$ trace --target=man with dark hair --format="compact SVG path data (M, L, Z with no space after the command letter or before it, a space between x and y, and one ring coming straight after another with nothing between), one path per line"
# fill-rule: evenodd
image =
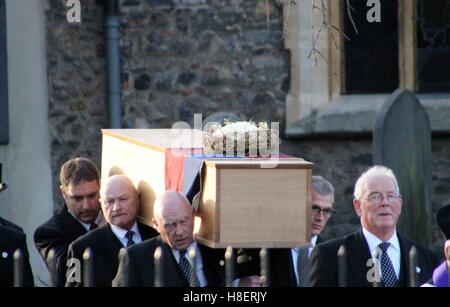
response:
M97 287L110 287L112 281L117 273L119 252L121 248L126 248L158 235L157 231L151 227L137 221L137 217L139 205L138 193L132 181L127 177L123 175L115 175L110 177L102 184L101 193L101 202L102 208L107 224L77 239L69 246L68 259L78 259L83 269L83 254L86 248L90 248L93 255L93 263L92 286ZM76 287L80 287L84 286L83 281L80 277L83 270L76 272L77 266L68 267L66 286Z
M57 270L54 274L55 282L55 286L64 287L66 279L65 274L67 266L67 254L68 246L76 239L85 234L90 230L94 229L104 222L100 209L99 197L100 181L100 173L94 163L88 159L79 157L69 160L62 165L60 175L60 190L65 202L61 210L46 222L37 228L34 235L34 241L38 250L50 271ZM55 255L54 262L55 268L52 268L52 259L48 256L52 249Z
M23 274L22 278L23 282L22 286L30 287L34 287L33 275L29 260L28 249L26 243L26 236L21 227L13 223L2 218L0 218L0 287L12 287L14 284L14 253L18 248L23 252L24 266ZM0 162L0 192L6 190L7 184L2 182L2 165Z

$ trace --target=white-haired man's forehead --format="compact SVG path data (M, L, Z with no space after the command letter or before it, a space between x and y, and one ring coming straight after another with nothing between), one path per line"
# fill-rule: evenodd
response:
M392 184L392 190L396 192L400 192L398 190L398 185L396 181L393 177L386 174L371 174L366 177L361 187L363 191L367 191L369 189L369 185L378 184L380 183L380 180L386 180Z

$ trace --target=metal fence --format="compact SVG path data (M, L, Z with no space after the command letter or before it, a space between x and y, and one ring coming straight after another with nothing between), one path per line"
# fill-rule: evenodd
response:
M337 257L338 287L347 287L347 276L348 268L346 248L342 244L338 250ZM93 287L93 275L94 271L93 264L93 254L90 248L87 248L83 255L83 283L84 287ZM24 287L24 270L25 260L23 252L18 248L14 254L14 287ZM231 287L235 275L236 265L234 254L234 248L228 247L225 252L224 258L225 260L225 287ZM263 247L260 251L260 285L266 287L270 287L269 249ZM154 282L155 287L164 287L165 283L164 278L164 266L162 261L163 251L159 246L155 251L154 256L155 275ZM409 269L409 276L408 287L419 287L416 268L417 264L417 250L414 245L409 252ZM49 269L52 285L55 286L57 273L56 268L56 261L54 252L51 250L49 256ZM381 283L380 278L375 278L372 284L373 287L381 287ZM196 263L195 259L197 256L193 250L188 254L194 264ZM192 287L196 286L195 275L193 273L189 284ZM120 261L123 256L126 252L126 248L122 248L118 256ZM450 265L448 267L448 279L450 288ZM450 255L449 256L446 263L450 264ZM194 266L193 271L196 271Z

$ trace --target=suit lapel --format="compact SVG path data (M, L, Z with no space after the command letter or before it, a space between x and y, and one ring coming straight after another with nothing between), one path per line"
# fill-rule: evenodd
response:
M118 253L119 250L123 247L124 247L121 242L113 232L111 228L110 224L107 223L107 227L104 228L105 236L108 243L107 246L109 246L110 249Z
M189 285L184 279L180 268L172 252L171 248L168 244L163 241L161 237L157 237L158 245L162 247L163 257L164 261L163 265L164 275L165 281L164 279L164 284L168 286L178 286L189 287Z
M152 228L151 227L146 225L139 222L137 222L137 224L142 241L152 238L158 235L157 231Z
M409 256L409 252L412 246L412 244L404 239L398 235L398 237L400 245L400 250L401 258L400 265L399 282L400 286L410 286L406 284L410 279L410 271L409 269L410 265Z
M221 280L221 276L219 266L219 264L211 249L205 246L200 244L197 242L198 247L202 258L203 266L203 271L207 282L206 286L223 286Z
M296 287L297 285L296 274L295 276L293 260L291 249L286 249L284 250L283 251L283 255L284 261L277 261L278 264L279 262L280 278L281 283L286 278L286 284L280 283L282 284L279 286L283 286ZM287 261L288 265L284 265Z
M64 205L60 212L63 223L64 231L68 232L67 236L74 239L70 240L73 241L79 237L87 233L87 230L81 225L79 221L74 218L69 212L66 204L64 204Z
M371 267L367 266L367 262L371 257L371 256L368 244L362 232L362 227L360 230L347 237L344 242L345 245L348 249L347 253L348 257L347 261L347 265L348 275L350 272L353 273L346 278L349 282L348 286L352 286L351 279L348 277L352 276L355 284L361 285L372 286L367 279L367 273Z

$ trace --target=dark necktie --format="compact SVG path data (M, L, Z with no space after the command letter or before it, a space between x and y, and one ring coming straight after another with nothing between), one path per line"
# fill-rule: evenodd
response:
M186 258L185 255L187 251L185 250L181 250L179 251L180 255L179 266L181 270L182 271L186 281L191 284L191 280L193 277L195 278L194 283L196 287L199 287L200 285L199 281L195 274L194 273L194 277L192 273L193 269L189 262Z
M299 287L308 287L309 285L309 247L300 247L298 250L297 266L298 284Z
M98 226L95 222L93 223L91 223L90 226L89 231L93 230L99 227Z
M398 283L398 281L391 261L387 253L387 250L390 244L391 243L383 242L379 244L379 248L380 248L382 252L380 261L381 263L382 280L385 286L388 287L396 287Z
M131 230L127 232L125 236L127 238L127 242L126 247L129 247L135 244L134 240L133 239L134 231L131 231Z

